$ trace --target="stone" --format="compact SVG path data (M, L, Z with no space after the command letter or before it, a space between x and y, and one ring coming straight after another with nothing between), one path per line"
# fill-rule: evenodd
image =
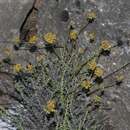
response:
M87 51L86 56L93 54L99 45L101 39L109 39L112 41L112 45L115 45L117 42L117 38L121 36L127 36L126 39L130 39L129 33L130 27L129 25L130 21L130 11L129 7L130 3L130 0L89 0L89 2L86 0L80 1L81 6L82 4L82 9L75 7L75 1L71 0L44 0L42 8L40 8L38 22L38 32L41 35L47 32L55 32L58 36L59 40L63 42L60 43L64 43L67 41L68 27L69 20L79 24L74 25L78 29L86 23L86 19L84 14L89 10L96 10L97 14L97 18L95 22L91 24L88 28L83 31L87 33L96 29L97 35L96 43L95 41L92 45L88 41L87 36L81 35L79 37L79 46L84 47L90 48ZM3 48L8 47L12 48L14 43L8 42L3 41L12 41L13 37L19 35L19 30L28 12L32 6L34 1L32 0L0 0L0 56L0 60L5 56L3 53ZM130 81L129 76L130 78L130 65L122 73L126 76L125 80L120 87L115 86L107 89L108 96L106 98L106 102L109 101L115 111L104 111L112 121L112 126L115 126L113 130L129 130L130 126L130 115L129 110L130 102L130 89L129 85ZM121 48L114 48L111 50L115 53L111 53L108 57L104 57L104 56L100 58L99 63L105 68L106 74L110 73L126 63L130 61L130 47L124 42ZM25 65L28 60L34 61L34 55L27 52L23 50L19 53L14 50L13 54L15 55L13 58L15 63L21 63ZM6 101L8 102L9 97L5 96L2 96L0 102ZM111 78L106 81L106 84L113 82L113 77L109 77ZM115 95L121 98L112 101L114 95ZM12 93L13 90L11 84L7 86ZM0 88L5 91L4 87L1 83ZM0 78L5 81L6 76ZM76 5L79 6L79 1ZM112 127L108 127L109 130ZM117 63L113 65L113 63Z

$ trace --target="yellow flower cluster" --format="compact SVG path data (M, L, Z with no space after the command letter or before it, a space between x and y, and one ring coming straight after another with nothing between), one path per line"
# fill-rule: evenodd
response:
M49 115L51 112L55 112L56 110L56 101L54 100L49 100L47 103L46 108L43 110L46 111Z
M29 73L30 71L30 74L33 70L33 65L32 64L28 64L26 68Z
M116 78L117 83L118 82L122 82L124 79L124 75L117 75Z
M20 64L15 64L14 67L14 72L19 73L21 70L22 72L22 65Z
M81 84L82 87L86 89L90 89L92 86L92 82L91 81L86 79L87 80L83 80Z
M54 44L58 41L57 40L56 34L55 34L51 32L48 33L43 36L43 39L49 44Z
M90 62L88 62L87 66L88 64L88 69L94 71L97 65L96 60L97 59L95 59L91 60Z
M107 51L108 49L108 52L111 48L111 44L110 41L106 40L103 40L101 43L101 44L100 48L105 51Z
M104 70L100 67L96 67L95 72L94 70L94 74L98 77L102 77L104 73Z
M15 64L13 70L14 68L14 72L17 73L21 72L23 69L24 71L24 69L21 64ZM26 69L30 74L33 70L33 65L32 64L28 64L26 67Z
M33 44L37 42L38 38L36 35L32 35L34 36L30 36L29 41L27 41L31 44Z
M88 12L87 15L87 20L90 21L94 21L92 20L96 19L96 12L92 11L90 12Z
M77 40L78 36L78 32L76 30L72 30L69 32L69 36L70 40L75 41Z
M89 63L88 61L87 67L88 65L88 70L94 71L95 76L98 77L102 77L104 73L104 72L103 68L102 68L98 66L97 65L95 57L94 59L92 59Z

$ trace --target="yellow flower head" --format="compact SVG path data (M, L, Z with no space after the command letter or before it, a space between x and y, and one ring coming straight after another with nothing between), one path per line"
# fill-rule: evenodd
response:
M87 15L87 20L90 21L94 21L92 20L96 19L96 12L92 11L90 12L88 12Z
M94 59L89 62L88 63L88 69L94 71L97 65L96 60L97 59Z
M34 36L30 36L29 41L27 41L31 44L33 44L37 42L38 38L36 35L32 35Z
M48 33L43 36L43 37L45 41L49 44L54 44L58 41L57 40L56 34L55 34L51 32Z
M124 75L117 75L116 78L117 83L118 82L122 82L124 79Z
M81 84L82 87L86 89L88 89L92 87L92 82L86 79L87 80L83 80Z
M93 98L93 101L96 103L100 103L101 101L101 97L97 95L96 94Z
M14 71L18 73L19 72L22 70L22 65L20 64L15 64L14 67Z
M11 53L11 49L9 48L6 48L5 47L4 52L8 57Z
M14 38L13 42L18 43L16 44L20 43L20 37L18 36Z
M56 110L56 101L54 100L49 100L47 103L46 108L44 109L49 115L51 112L55 112Z
M94 32L90 32L88 35L89 39L92 41L94 41L96 37L96 33Z
M26 68L28 72L32 72L33 68L33 65L32 64L28 64Z
M101 67L97 67L95 70L94 74L98 77L102 77L104 73L104 71Z
M109 41L107 40L103 40L101 43L101 44L100 48L106 51L111 49L111 45Z
M70 40L75 41L77 40L78 36L78 32L75 30L71 30L69 34Z

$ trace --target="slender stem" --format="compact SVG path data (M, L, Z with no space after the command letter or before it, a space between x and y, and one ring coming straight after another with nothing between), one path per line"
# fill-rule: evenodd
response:
M104 77L103 79L106 79L119 71L125 68L129 65L130 65L130 61L129 63L127 63L121 67L109 74Z
M79 126L78 130L81 130L84 124L88 114L88 109L85 113L83 120L81 120Z
M85 30L83 29L87 29L85 28L89 25L88 21L79 31L79 35Z
M92 91L87 93L87 95L91 95L101 90L101 88L98 88ZM104 87L104 89L112 87L116 84L114 82L114 84Z

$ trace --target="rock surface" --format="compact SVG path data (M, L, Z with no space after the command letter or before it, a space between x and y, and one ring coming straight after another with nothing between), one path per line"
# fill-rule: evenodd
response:
M90 49L86 54L91 54L99 44L100 40L105 39L110 39L114 46L120 38L124 43L123 47L113 49L112 54L108 57L101 57L100 61L99 61L101 65L105 68L106 74L109 73L130 61L130 8L129 10L130 4L130 0L71 0L43 0L43 6L40 10L39 15L39 23L38 21L39 34L43 34L47 32L54 32L58 34L60 41L65 42L67 34L68 26L70 22L75 24L76 28L79 29L85 22L85 13L89 10L96 10L98 16L96 22L86 29L84 33L79 38L80 43L82 47L86 46L87 38L86 37L86 33L92 31L96 31L97 33L96 43L90 44L87 45ZM110 123L112 127L113 125L113 130L130 130L130 71L130 66L121 72L125 75L125 79L124 83L120 86L115 86L114 88L110 88L106 94L105 100L111 104L112 110L106 111L105 112L110 118ZM32 6L33 0L0 0L0 41L5 41L3 40L10 41L14 37L19 34L19 29L27 13ZM17 55L17 53L13 52L16 56L13 58L18 62L22 62L32 58L34 56L22 50L21 54ZM3 49L6 47L12 47L13 43L0 42L0 60L4 57ZM64 21L60 18L63 10L67 10L69 13L69 19ZM112 82L112 78L110 78L108 82ZM26 57L27 53L29 55ZM3 129L0 127L3 130L7 129ZM20 55L20 60L19 58Z

